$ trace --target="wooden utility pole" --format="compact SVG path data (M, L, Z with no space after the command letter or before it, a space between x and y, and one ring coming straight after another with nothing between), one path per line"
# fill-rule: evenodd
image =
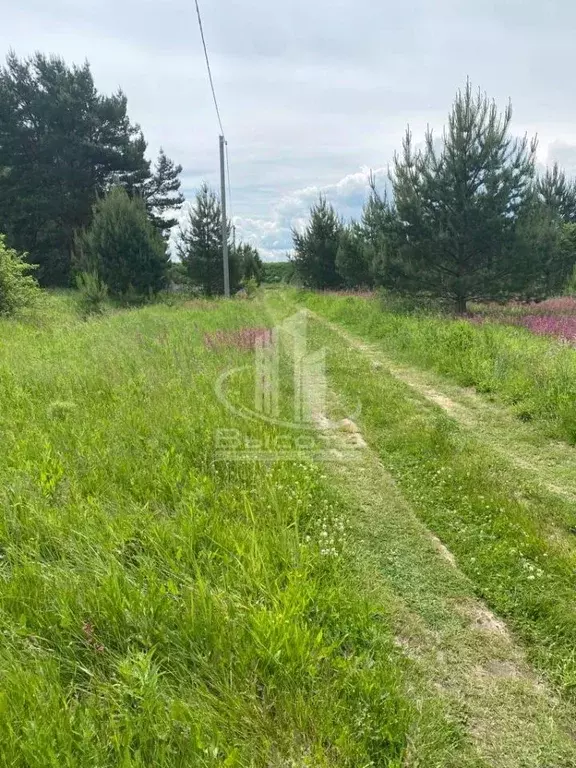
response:
M229 255L228 252L228 229L226 199L226 184L225 161L225 139L223 135L220 135L220 161L221 183L221 201L222 223L223 268L224 272L224 292L226 297L230 297Z

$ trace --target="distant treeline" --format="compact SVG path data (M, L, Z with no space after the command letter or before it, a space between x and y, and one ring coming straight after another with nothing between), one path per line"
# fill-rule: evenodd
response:
M263 267L262 281L267 284L284 283L291 283L295 274L295 266L292 261L286 260L288 261L274 262L264 262Z
M468 84L457 95L439 146L430 130L425 134L423 146L418 149L408 128L401 152L395 156L390 175L393 197L380 194L373 182L360 222L345 223L323 197L312 207L308 225L303 232L294 232L294 262L299 281L312 288L381 287L424 300L444 301L462 314L470 300L542 299L562 291L573 271L576 260L576 186L557 165L538 176L535 171L536 141L510 136L511 106L500 114L493 102Z

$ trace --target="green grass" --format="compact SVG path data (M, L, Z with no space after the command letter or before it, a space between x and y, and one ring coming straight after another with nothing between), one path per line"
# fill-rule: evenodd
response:
M329 411L335 419L349 415L361 404L360 427L368 442L357 462L328 463L326 470L342 503L347 505L357 564L366 590L387 607L400 645L417 663L411 678L411 694L418 702L440 702L448 721L457 726L451 744L446 737L427 746L426 734L420 734L415 752L422 766L489 766L541 768L543 754L549 767L564 768L576 761L576 746L571 735L574 710L570 695L561 704L554 691L542 682L526 660L522 644L500 629L502 623L486 609L479 584L458 556L456 563L429 531L438 527L432 515L427 515L421 501L427 497L428 477L424 473L418 485L419 470L424 468L424 461L410 463L410 476L402 474L403 462L407 457L402 444L393 458L387 452L404 439L406 428L416 445L422 439L425 457L429 447L426 423L435 423L437 414L424 400L415 400L412 391L371 366L371 357L319 323L311 323L308 341L311 348L324 346L329 356ZM295 306L282 295L268 294L267 304L277 322L293 313ZM488 452L480 450L479 461L484 462ZM417 486L417 493L409 486L412 479ZM431 508L440 500L431 498ZM471 550L476 546L471 533ZM496 574L500 563L493 564Z
M224 464L215 458L214 430L240 426L214 395L214 382L225 369L252 362L252 353L236 348L206 349L204 333L263 324L259 303L193 302L189 307L146 307L80 323L66 297L51 297L50 310L33 322L0 322L0 433L4 460L0 468L0 764L25 768L53 766L401 766L414 725L423 719L405 691L406 662L395 647L385 608L365 600L351 574L354 566L344 544L335 558L322 555L323 526L331 536L340 530L342 511L318 468L308 463ZM241 426L257 439L274 437L275 427L247 422ZM248 397L253 384L248 374L236 382L237 395ZM432 712L428 730L442 732L442 717Z
M330 350L330 376L351 407L360 399L362 406L362 430L396 480L401 491L430 529L446 544L475 588L475 592L507 620L526 646L531 658L570 697L576 689L576 659L573 648L576 635L576 610L573 603L576 584L576 549L568 528L576 524L573 505L524 479L502 458L435 406L415 396L407 386L381 369L375 369L369 357L348 348L345 340L318 324L314 338ZM349 299L308 296L304 302L315 309L323 309L329 317L345 316L347 326L359 325L360 308L365 307L367 326L373 319L372 334L382 331L372 307L364 303L359 307ZM439 321L399 318L398 323L434 323ZM395 322L387 317L381 323Z
M548 435L576 444L576 350L561 342L535 336L525 329L494 324L474 325L467 321L425 314L409 315L388 311L379 299L328 296L292 292L293 297L299 296L312 309L370 340L377 341L382 350L396 361L410 363L446 376L461 385L476 388L479 392L489 394L512 406L520 420L538 422Z

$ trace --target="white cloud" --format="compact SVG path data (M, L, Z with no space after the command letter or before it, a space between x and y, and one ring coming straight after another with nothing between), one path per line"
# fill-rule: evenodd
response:
M372 171L364 166L359 171L351 173L333 183L322 185L311 185L285 195L273 208L271 215L264 218L235 217L234 221L239 237L257 246L265 258L272 260L282 259L292 247L292 229L300 230L305 226L311 206L323 195L333 204L337 212L347 220L359 218L369 191L370 176L373 172L378 187L384 188L387 184L387 170L382 168Z
M551 165L556 162L565 170L568 176L572 177L576 177L576 136L570 141L558 139L549 144L548 148L546 164Z

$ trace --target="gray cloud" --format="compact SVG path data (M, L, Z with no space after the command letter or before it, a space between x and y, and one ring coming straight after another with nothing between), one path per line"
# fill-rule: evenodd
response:
M268 0L245 0L241 3L200 0L230 152L234 215L240 232L274 258L290 246L290 234L319 192L323 190L345 216L358 216L366 186L363 167L385 168L398 148L406 125L409 121L418 140L429 122L439 134L456 90L468 77L503 105L512 97L515 133L540 134L539 160L545 162L557 159L576 172L576 107L573 103L573 39L576 26L576 6L568 0L552 0L545 4L529 0L474 4L461 0L410 0L401 4L374 0L294 0L281 6ZM193 1L183 0L22 0L4 6L0 31L0 54L12 48L22 56L38 50L59 53L69 61L90 60L98 88L108 92L121 86L128 95L131 118L141 124L154 156L161 144L169 155L183 164L185 192L191 198L201 180L218 185L218 130L207 82Z

